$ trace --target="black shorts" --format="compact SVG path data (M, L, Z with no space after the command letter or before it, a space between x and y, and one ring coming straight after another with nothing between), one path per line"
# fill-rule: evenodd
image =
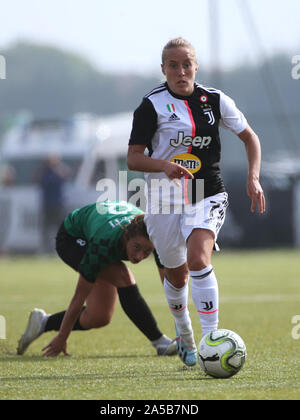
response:
M85 239L79 238L74 237L67 232L64 226L63 222L58 231L56 238L56 250L60 258L67 264L76 271L78 271L80 263L86 251L88 243Z

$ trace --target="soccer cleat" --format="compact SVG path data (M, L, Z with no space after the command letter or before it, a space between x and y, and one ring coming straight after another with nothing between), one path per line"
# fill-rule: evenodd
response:
M176 339L172 340L168 337L164 335L163 336L164 340L155 346L157 353L158 356L168 356L176 354Z
M176 326L175 325L177 335L176 342L176 347L177 353L184 364L188 366L194 366L197 362L197 348L195 343L192 329L186 328L181 329L180 335Z
M30 344L42 334L43 330L43 318L47 315L44 310L35 308L30 314L25 332L21 337L18 343L17 352L18 355L23 355Z

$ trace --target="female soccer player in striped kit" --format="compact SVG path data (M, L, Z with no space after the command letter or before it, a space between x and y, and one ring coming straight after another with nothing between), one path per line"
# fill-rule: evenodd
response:
M194 82L198 67L195 50L191 44L182 38L176 38L167 43L163 50L161 69L167 80L144 97L141 104L135 111L129 145L127 161L130 170L144 171L148 189L148 205L145 221L149 235L165 268L164 290L171 311L174 316L177 335L177 351L182 361L189 366L196 364L197 352L188 307L188 280L190 274L192 297L198 313L202 327L202 335L218 328L218 314L219 306L218 285L211 261L213 248L217 249L216 239L224 221L228 197L220 173L219 165L221 150L219 131L219 124L233 131L244 143L248 160L247 192L251 200L251 211L254 212L257 204L261 214L265 211L265 200L263 191L259 181L261 158L261 151L259 139L247 122L242 112L238 110L233 100L219 90L202 86ZM158 190L164 185L168 185L170 191L162 190ZM177 211L171 211L170 202ZM144 154L146 147L149 151L148 155ZM198 187L204 184L203 192Z

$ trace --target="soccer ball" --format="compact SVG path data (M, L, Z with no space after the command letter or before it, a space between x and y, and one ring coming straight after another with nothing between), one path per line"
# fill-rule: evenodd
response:
M216 378L227 378L234 375L240 371L244 364L247 356L245 343L239 335L232 331L225 329L219 329L205 335L201 340L199 344L199 364L206 374Z

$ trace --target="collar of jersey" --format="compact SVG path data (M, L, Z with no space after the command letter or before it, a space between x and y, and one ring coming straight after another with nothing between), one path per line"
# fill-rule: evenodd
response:
M194 82L194 90L192 94L187 96L184 96L178 95L172 91L171 90L169 87L167 82L165 82L165 87L166 85L167 89L171 95L177 99L184 100L186 100L193 97L195 95L196 89L196 85Z

